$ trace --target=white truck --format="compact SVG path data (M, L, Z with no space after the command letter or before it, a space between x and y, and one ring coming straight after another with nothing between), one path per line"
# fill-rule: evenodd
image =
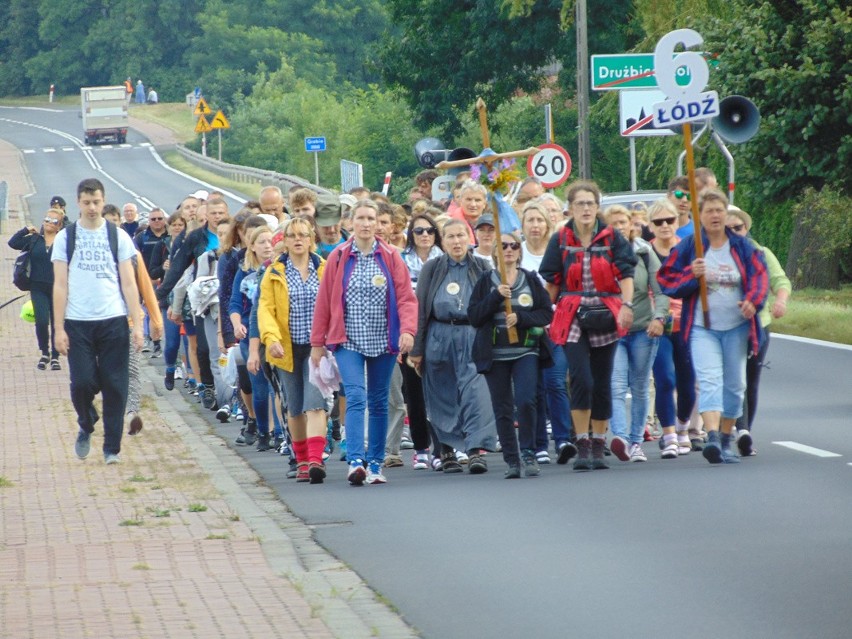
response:
M102 87L81 87L81 100L84 135L84 141L86 145L108 142L122 143L126 141L129 120L128 111L127 93L124 86L106 86Z

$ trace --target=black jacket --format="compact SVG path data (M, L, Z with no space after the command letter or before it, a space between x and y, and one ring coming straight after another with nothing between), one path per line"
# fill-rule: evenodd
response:
M180 278L189 266L207 250L208 241L207 236L207 223L203 226L190 232L175 250L171 258L170 267L166 273L163 281L156 291L157 297L161 305L166 306L169 295Z
M484 373L490 370L492 362L494 315L504 310L504 298L494 285L491 272L487 272L481 276L472 292L468 307L468 317L470 322L477 330L472 349L472 357L479 373ZM548 326L553 316L552 305L549 295L540 281L536 273L523 269L518 269L523 272L532 291L533 305L527 309L514 306L513 310L518 316L517 327L522 338L525 329ZM554 365L547 340L542 336L540 344L540 366L546 368Z
M25 226L13 235L8 241L8 245L13 249L20 251L28 251L31 268L30 281L52 285L54 281L54 274L51 259L51 249L46 246L44 237L41 233L30 234Z

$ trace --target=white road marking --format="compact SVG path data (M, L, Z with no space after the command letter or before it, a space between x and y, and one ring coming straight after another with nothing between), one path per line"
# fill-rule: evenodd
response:
M137 146L144 147L148 147L152 146L152 144L148 142L145 142L141 143Z
M842 344L798 336L789 335L773 332L772 339L779 339L793 341L813 345L843 350L852 351L852 345Z
M791 441L774 441L773 444L788 448L796 451L805 453L819 457L826 458L841 457L843 455Z
M125 144L121 144L119 148L132 148L133 145L132 144L124 143Z
M53 148L44 148L41 150L45 153L53 153L57 150Z
M68 152L69 151L73 151L77 150L73 147L62 147L62 151Z
M33 149L24 149L22 152L25 154L34 154L36 151Z

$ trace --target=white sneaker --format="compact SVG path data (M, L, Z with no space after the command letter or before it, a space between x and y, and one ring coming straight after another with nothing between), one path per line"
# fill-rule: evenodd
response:
M184 371L182 366L178 365L175 369L175 379L184 379Z
M630 448L629 455L630 462L643 462L647 461L647 457L639 444L633 443Z
M675 442L670 442L662 448L661 453L661 459L676 459L679 454L679 445Z
M413 469L429 469L429 453L415 453L413 456L412 465Z
M366 480L365 480L367 484L383 484L387 483L387 479L382 473L382 465L377 462L370 462L368 465Z
M457 461L461 464L467 464L469 460L468 456L465 452L456 450L455 452Z
M682 432L684 434L678 433L677 438L678 455L686 455L690 453L692 449L690 438L688 432Z

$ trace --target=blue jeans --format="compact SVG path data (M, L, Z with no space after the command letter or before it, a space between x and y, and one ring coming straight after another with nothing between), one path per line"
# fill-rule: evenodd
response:
M248 373L251 382L252 390L252 403L255 413L258 434L262 436L269 436L269 406L270 388L269 383L262 369L256 374ZM243 358L247 362L249 358L249 354L248 340L245 339L240 342L240 348Z
M612 400L613 406L610 424L612 435L628 439L631 444L641 444L644 438L644 428L649 406L649 388L651 368L658 348L659 338L650 338L643 329L627 334L617 342L612 375ZM626 395L629 386L632 398L629 431L627 422Z
M722 331L693 326L690 338L690 347L699 389L699 412L719 411L724 418L736 419L742 414L743 404L746 387L746 368L750 323L746 321L732 329Z
M541 370L547 408L551 423L551 435L558 449L559 444L572 440L572 424L570 412L571 408L567 388L567 380L568 364L563 347L553 345L552 351L553 366Z
M369 409L368 439L369 447L366 457L367 462L377 462L381 464L384 460L388 423L388 404L390 383L396 359L395 355L387 353L374 357L367 357L358 352L340 347L334 353L346 394L346 417L345 421L347 452L347 461L365 460L364 433L365 410Z
M656 357L653 366L653 372L656 386L655 405L657 415L663 427L675 426L675 418L686 424L689 420L695 404L695 374L688 345L684 343L681 332L677 332L670 335L665 335L660 338ZM677 389L677 406L675 407L674 390Z
M181 343L180 326L166 317L166 309L161 309L163 317L165 346L164 351L164 360L167 368L175 368L177 364L178 354Z

